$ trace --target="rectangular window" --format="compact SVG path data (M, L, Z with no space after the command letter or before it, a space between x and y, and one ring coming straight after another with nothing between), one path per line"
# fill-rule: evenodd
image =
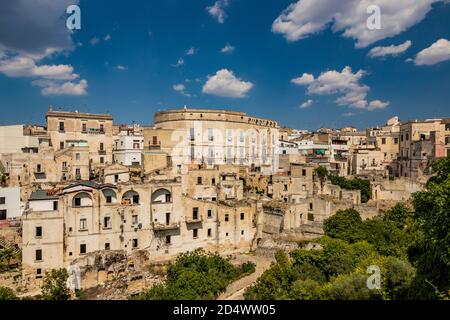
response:
M229 214L225 214L225 222L228 222L229 220Z
M41 238L42 236L42 228L41 226L37 226L35 230L35 237L37 238Z
M191 161L194 161L195 159L195 147L192 145L190 148L190 157Z
M35 260L38 261L42 261L42 251L41 249L37 249L35 252Z
M104 151L104 143L100 143L99 148L100 151Z
M108 251L110 250L110 243L105 243L105 250Z
M79 161L81 157L80 154L81 153L76 153L76 160L78 160Z
M100 131L102 133L104 133L104 124L100 124L99 132Z
M114 175L114 179L116 183L119 181L119 175L115 174L117 175Z
M212 178L212 185L215 185L216 181L215 178Z
M100 163L103 164L104 162L104 157L100 157Z
M103 226L106 229L111 228L111 217L107 216L109 217L104 217Z
M7 210L5 209L1 210L0 211L0 220L6 220L7 216Z
M212 128L208 128L208 141L214 141L213 130Z
M133 225L137 225L138 223L138 215L133 215L132 218L132 223Z
M240 219L243 220L245 219L245 213L240 213Z
M198 238L198 229L193 229L193 238L196 239Z
M63 121L60 121L59 124L59 130L60 132L64 132L65 130L65 126Z
M166 244L171 244L171 237L172 236L168 235L166 237Z
M197 220L198 218L198 208L196 207L194 208L193 209L193 220Z
M208 218L211 218L212 216L212 210L210 209L208 209L207 214Z
M153 145L157 145L158 144L157 141L157 136L153 136L152 139L152 143Z
M202 183L202 177L197 177L197 185L201 185Z
M58 210L58 201L53 201L53 210L56 211Z
M139 247L138 246L138 239L133 239L132 243L132 247L135 248Z
M139 204L139 195L133 195L133 204Z
M106 203L110 204L111 202L112 204L112 196L106 196Z
M383 145L386 144L386 138L382 138L381 141L381 142Z
M398 144L398 138L394 138L394 144Z
M80 219L79 224L79 230L82 231L87 230L87 219Z
M208 238L209 237L213 236L212 235L212 230L210 227L207 231Z
M194 141L195 139L195 130L194 128L190 128L190 130L189 137L190 141Z
M81 205L81 198L78 197L74 199L74 206L76 207L80 207Z
M170 223L170 213L166 213L166 225L169 225Z
M86 244L80 244L80 254L86 254Z
M6 202L6 198L4 197L0 197L0 204L5 204Z
M85 133L87 132L87 127L86 123L82 123L82 132Z
M286 183L284 186L284 191L288 191L288 186Z
M64 143L62 140L60 143L60 150L64 149Z
M306 169L302 169L302 176L306 176Z

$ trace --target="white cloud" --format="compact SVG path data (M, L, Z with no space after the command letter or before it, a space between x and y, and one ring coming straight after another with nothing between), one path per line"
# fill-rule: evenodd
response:
M103 39L104 41L108 41L112 39L110 38L112 38L110 34L106 34L108 35L105 35Z
M179 67L183 65L184 65L184 60L183 58L179 58L176 64L172 65L174 67Z
M117 65L116 68L121 71L125 71L129 69L128 68L122 65Z
M388 102L383 102L379 100L374 100L369 103L368 110L371 111L379 109L383 109L387 107L390 103Z
M349 117L356 115L355 113L351 112L347 112L342 114L344 115L342 116Z
M187 50L185 52L186 55L195 55L197 52L199 50L193 47L192 47Z
M92 46L94 46L98 44L100 40L98 39L100 38L94 37L91 39L89 40L91 41L89 41Z
M173 90L174 90L185 96L189 97L192 95L187 92L186 93L186 88L184 84L174 84L173 86Z
M2 59L0 57L0 72L10 77L41 77L45 79L64 80L72 80L78 78L80 75L73 73L73 67L69 65L42 65L38 66L33 59L26 57L17 56L17 57Z
M228 54L230 54L234 52L235 48L235 47L229 44L227 44L221 49L221 53Z
M333 32L342 34L343 37L356 39L356 47L363 48L377 41L397 35L408 29L424 19L426 15L431 9L433 3L445 1L446 0L370 0L300 0L286 8L275 20L272 25L272 32L283 34L288 41L295 41L309 37L330 27ZM381 11L381 29L371 30L367 27L367 20L370 16L367 12L368 5L377 5Z
M227 7L229 3L229 0L218 0L213 4L215 5L206 8L206 9L210 15L214 17L218 22L222 24L224 22L226 15L225 11L225 7Z
M378 57L383 57L388 55L397 56L403 53L411 47L412 43L409 39L403 43L399 45L381 46L375 47L370 50L368 54L368 56L373 58Z
M250 82L244 81L238 78L234 75L232 71L225 69L221 69L213 76L208 77L207 81L201 90L205 93L224 97L241 98L245 97L247 93L251 90L254 85Z
M417 54L414 60L415 64L420 66L421 65L433 65L443 61L450 60L450 41L444 39L440 39L434 43L429 47L424 49Z
M298 85L302 85L311 84L313 81L314 83L314 76L310 74L304 73L303 75L297 78L292 79L291 82Z
M305 109L311 106L314 102L314 101L310 99L306 101L300 105L300 109Z
M300 77L290 80L294 84L307 86L307 94L312 95L330 95L334 94L341 95L334 101L340 106L348 106L359 109L365 109L370 111L383 108L387 102L383 102L376 100L369 103L366 98L370 88L366 85L360 83L361 80L366 73L363 69L353 74L351 67L347 66L340 72L333 70L321 73L319 77L315 78L313 75L305 73Z
M49 80L37 80L32 82L35 86L42 87L41 93L45 96L54 95L64 95L81 96L87 94L87 90L88 84L86 80L80 80L78 83L74 82L60 82Z

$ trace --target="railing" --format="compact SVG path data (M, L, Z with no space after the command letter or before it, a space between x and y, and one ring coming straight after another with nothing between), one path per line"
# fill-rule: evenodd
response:
M201 223L203 222L203 218L201 217L193 218L195 217L186 217L185 220L186 223L189 224Z
M161 231L177 229L180 228L180 223L178 222L174 222L167 224L160 223L156 222L152 222L152 224L153 230L157 231Z

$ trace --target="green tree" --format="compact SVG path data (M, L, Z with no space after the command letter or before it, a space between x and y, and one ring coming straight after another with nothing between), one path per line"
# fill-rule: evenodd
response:
M4 287L0 287L0 301L3 300L16 300L18 299L14 291L10 288Z
M428 299L437 298L436 292L449 292L450 288L450 242L449 238L450 232L450 158L448 157L440 160L432 165L432 172L436 174L428 182L426 191L418 192L413 195L413 202L415 209L415 218L420 231L413 246L409 250L410 258L417 268L417 274L413 282L413 290L416 294L416 298Z
M340 239L349 242L354 242L361 239L361 230L362 220L357 210L351 209L337 211L336 214L330 217L325 220L323 228L326 235L330 237Z
M12 259L16 257L16 256L13 251L10 248L0 249L0 271L4 272L9 270L9 266Z
M321 190L323 189L323 186L329 174L328 175L328 170L324 167L322 166L320 166L315 169L315 172L318 177L320 182Z
M54 270L54 269L49 272L47 272L44 279L44 283L42 289L42 296L44 300L68 300L70 297L70 291L67 286L67 282L69 275L66 269L62 268L63 269Z
M382 294L380 290L372 290L367 287L367 275L362 274L358 273L350 273L352 274L338 276L331 284L330 288L327 291L330 299L337 300L365 300L380 299L382 298Z

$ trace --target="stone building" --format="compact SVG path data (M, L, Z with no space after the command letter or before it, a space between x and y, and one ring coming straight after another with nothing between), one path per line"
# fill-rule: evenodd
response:
M223 164L248 166L254 170L270 173L277 171L277 154L276 150L278 143L278 124L274 121L253 117L241 112L222 110L198 109L186 109L167 110L156 113L154 118L155 128L144 130L144 137L146 148L164 152L170 157L172 165L176 169L183 164L200 164L205 163L209 165Z
M49 136L55 152L69 147L69 141L85 141L89 148L89 163L93 169L96 167L102 167L106 164L112 164L113 134L113 119L111 115L105 114L96 114L76 112L54 111L51 107L46 115L47 125L47 133Z

